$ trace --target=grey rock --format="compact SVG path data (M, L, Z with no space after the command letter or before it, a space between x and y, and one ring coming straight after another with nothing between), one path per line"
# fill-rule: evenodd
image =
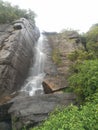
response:
M8 123L4 122L0 122L0 130L11 130L11 127Z
M8 113L8 109L11 107L12 103L6 103L2 105L0 105L0 122L8 120L12 119L11 118L10 114ZM0 130L1 130L1 129L0 128Z
M16 91L20 90L23 83L28 73L29 67L33 58L33 54L34 50L33 49L34 45L39 37L40 36L38 28L30 21L27 20L23 18L21 19L16 21L12 24L10 25L6 24L4 25L0 25L0 97L2 97L8 95L13 92Z
M60 107L65 105L66 106L70 104L75 102L76 97L75 95L71 93L72 94L59 94L55 93L57 94L50 94L38 95L30 97L26 96L27 97L22 96L18 96L11 101L9 102L14 102L10 109L9 108L9 112L11 115L12 119L16 119L15 123L14 121L13 124L13 128L19 130L24 126L28 126L28 127L32 125L33 126L37 124L46 119L47 119L48 116L51 111L52 111L58 106Z
M55 34L44 32L46 33L42 33L45 35L44 41L45 43L44 47L45 47L44 51L47 56L47 59L45 63L45 73L46 73L43 84L44 89L46 93L50 93L54 91L55 90L59 90L61 88L68 87L68 79L70 66L72 63L69 59L69 54L78 49L81 48L83 49L83 47L79 38L79 34L75 31L65 31L62 36L62 33ZM44 84L46 82L49 84ZM48 87L49 86L51 87Z

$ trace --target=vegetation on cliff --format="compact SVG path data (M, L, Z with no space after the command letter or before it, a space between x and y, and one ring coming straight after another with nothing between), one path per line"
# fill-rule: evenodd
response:
M81 97L81 100L84 100L86 97L91 96L98 91L98 60L86 60L84 61L79 63L79 61L74 67L74 71L75 71L71 76L69 79L69 85L72 89L73 87L73 91L79 96L80 99Z
M95 94L94 94L90 100L86 104L82 106L82 105L79 107L72 105L65 108L57 109L52 113L51 114L49 118L44 122L46 123L43 123L40 127L36 127L36 128L30 130L98 130L98 108L97 110L98 106L98 93L97 93Z
M34 128L29 129L32 130L98 130L98 24L94 24L87 33L80 35L75 31L71 30L64 30L60 33L59 34L55 33L51 34L54 35L52 38L48 32L48 40L54 44L54 46L51 44L53 47L52 59L56 65L61 67L65 65L62 61L62 52L60 49L60 45L63 45L59 42L63 41L64 44L64 39L70 43L71 42L76 42L76 44L82 43L84 47L84 49L78 49L70 53L67 58L71 61L72 65L71 63L69 74L70 74L68 79L69 85L70 90L77 94L77 106L73 105L67 106L69 107L58 108L51 113L48 119L39 126ZM34 23L35 21L35 13L31 10L20 9L18 6L12 6L9 2L5 2L2 0L0 0L0 23L9 23L22 17L29 19L31 19ZM58 42L58 46L55 46L55 41L56 39L57 41L56 42ZM66 54L63 54L63 58L65 58ZM26 126L24 126L24 130L26 130ZM55 36L55 40L54 39Z
M41 126L33 128L34 129L31 128L30 130L98 130L98 58L98 24L96 24L92 26L88 32L84 34L79 36L81 41L83 44L85 49L76 50L69 54L68 58L70 59L72 63L70 69L69 83L69 87L77 94L78 100L78 106L72 105L65 108L56 109L53 113L51 113L49 117Z
M91 96L98 91L98 60L97 61L98 55L98 51L95 50L98 50L98 25L96 24L94 25L93 25L87 33L82 35L81 37L83 38L83 37L85 38L85 42L86 48L88 50L79 50L75 51L70 54L69 55L69 59L74 62L73 63L71 66L71 70L70 68L71 74L69 78L69 86L73 88L73 90L78 96L81 100L85 100L86 97Z
M36 21L34 20L36 15L31 9L27 10L25 9L21 9L17 6L12 6L9 2L5 2L2 0L0 0L0 23L9 23L13 21L23 17L29 19L31 19L33 23L34 22Z

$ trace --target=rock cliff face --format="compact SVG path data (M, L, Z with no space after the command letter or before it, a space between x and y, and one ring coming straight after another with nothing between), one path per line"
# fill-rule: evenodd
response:
M83 48L82 44L81 43L81 39L80 41L79 34L77 33L72 31L68 31L68 32L64 34L60 33L59 34L55 33L54 34L52 33L45 33L46 39L44 42L45 42L45 46L47 46L47 58L45 70L46 74L45 81L44 79L43 85L45 89L46 93L56 92L54 91L59 90L62 88L67 87L68 87L67 77L68 77L69 72L69 68L72 63L68 58L68 56L71 52L76 50L82 47Z
M46 55L47 55L47 59L45 65L45 70L46 76L44 82L43 80L43 85L45 92L45 94L39 95L35 95L31 97L28 94L20 92L14 97L11 93L20 89L21 85L26 77L28 72L29 67L32 60L33 54L33 46L34 44L37 40L39 36L39 33L36 27L34 26L29 22L26 20L22 19L18 21L17 21L12 25L6 25L2 26L2 30L6 29L4 30L6 31L1 33L1 37L3 37L3 39L0 45L1 45L0 58L3 60L0 60L0 67L1 65L0 72L0 94L5 98L1 98L0 111L0 129L5 130L12 130L12 129L16 130L20 130L25 127L28 129L37 125L43 121L44 120L46 120L50 112L54 110L57 106L66 106L72 103L75 103L76 96L72 93L54 93L58 89L60 90L66 86L67 86L67 78L69 65L71 64L67 57L69 53L79 47L76 44L77 37L75 40L76 34L74 37L73 35L68 38L62 38L60 35L56 34L48 35L44 40L44 46L43 50Z
M10 115L11 113L12 122L12 126L13 130L22 130L22 129L25 125L26 129L27 130L29 130L30 127L33 127L39 124L43 121L46 120L49 115L49 113L55 109L57 107L66 106L72 103L75 103L76 96L73 94L72 93L70 94L66 93L68 94L49 94L37 95L30 97L21 97L23 96L17 97L9 103L14 102L10 109L9 110Z
M13 93L15 91L20 90L20 88L25 79L27 75L30 64L33 58L33 47L39 37L39 31L36 26L29 21L23 18L21 19L16 21L9 25L8 24L0 25L0 97L2 97L9 94Z

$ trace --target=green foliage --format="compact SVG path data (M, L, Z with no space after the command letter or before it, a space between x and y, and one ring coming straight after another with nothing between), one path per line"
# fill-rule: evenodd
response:
M91 28L89 32L82 36L81 37L81 41L87 49L89 51L81 50L77 50L71 53L68 57L72 62L73 63L71 69L71 75L69 78L69 87L71 87L67 90L65 91L73 91L79 96L80 102L82 99L84 105L79 106L79 107L72 105L65 108L57 109L49 116L48 120L47 120L40 126L33 128L29 129L32 130L98 130L98 62L97 58L98 44L98 24L97 24ZM61 35L62 35L63 39L65 35L69 36L71 34L65 30ZM55 57L56 53L54 53L54 59L57 59L57 57Z
M94 25L93 25L87 33L86 35L87 43L88 41L93 42L98 42L98 25L96 24Z
M70 76L69 81L69 85L72 89L73 88L74 91L82 100L91 95L95 93L98 89L98 60L87 60L89 61L85 61L81 64L77 64L75 67L76 71L71 75L73 76Z
M73 92L73 88L69 87L65 87L67 88L63 89L63 92L68 93Z
M68 55L68 58L72 61L79 61L80 60L81 61L86 60L95 59L97 57L95 56L94 56L93 52L88 52L84 50L76 50L72 52Z
M17 6L10 6L12 5L8 2L4 2L1 0L0 1L0 23L9 23L22 17L29 19L31 19L34 23L34 19L36 15L35 14L32 10L28 9L30 10L21 9Z
M50 116L42 125L38 127L32 128L29 130L98 130L98 93L96 94L97 96L94 95L93 99L95 100L91 102L91 101L86 103L86 104L82 106L82 104L79 109L77 106L71 105L65 108L65 107L60 109L56 109L51 115L50 113ZM94 102L95 101L97 102Z
M98 104L98 90L97 92L92 95L94 96L90 96L86 98L85 102L89 102L93 104Z
M60 65L62 63L60 55L59 49L53 49L52 56L52 58L55 64L56 63L58 65Z
M97 76L98 71L97 66L98 65L98 61L96 60L98 57L98 24L96 24L92 26L88 32L82 35L80 35L81 41L85 47L86 51L84 50L78 50L74 51L71 53L70 53L68 57L73 63L71 66L70 71L71 75L69 79L69 85L80 98L81 99L83 100L84 99L88 96L91 95L96 92L98 83L98 79L97 81L98 75ZM88 61L85 61L86 60Z
M88 51L92 51L94 54L95 55L98 57L98 24L96 24L92 26L89 31L85 34L86 40L86 44Z
M85 43L86 45L86 38L85 34L81 34L83 35L80 35L80 38L83 45L86 46Z
M77 50L71 53L68 57L72 62L71 71L70 69L71 74L69 78L69 88L63 91L67 92L68 91L69 92L74 91L78 96L80 100L78 101L84 101L82 105L78 107L78 106L71 105L65 108L66 107L56 109L55 111L51 113L48 119L39 126L34 128L29 129L32 130L98 130L98 66L97 53L98 49L97 40L98 35L97 34L97 27L98 25L97 25L92 28L91 28L89 32L83 36L81 36L81 40L85 47L86 47L87 44L87 50L89 51L81 50ZM59 49L54 49L53 55L53 59L57 64L61 60L59 56L60 56ZM70 32L65 30L61 35L63 39L65 35L66 33L68 37L69 35L70 37ZM52 41L52 40L53 39L49 40Z
M21 129L23 130L27 130L26 126L25 126Z
M35 21L34 20L36 16L36 14L34 13L35 12L30 9L28 10L27 10L23 17L27 19L29 19L33 21L34 23ZM25 11L24 9L23 11Z

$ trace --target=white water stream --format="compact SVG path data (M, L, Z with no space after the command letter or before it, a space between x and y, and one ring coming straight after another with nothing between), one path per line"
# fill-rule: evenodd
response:
M35 95L36 94L40 94L44 93L43 91L42 82L45 75L44 71L44 67L46 56L43 52L43 37L41 36L39 40L36 44L34 50L35 51L34 54L34 58L33 67L31 67L29 74L29 76L26 80L26 82L24 86L21 91L25 91L26 92L31 96Z

